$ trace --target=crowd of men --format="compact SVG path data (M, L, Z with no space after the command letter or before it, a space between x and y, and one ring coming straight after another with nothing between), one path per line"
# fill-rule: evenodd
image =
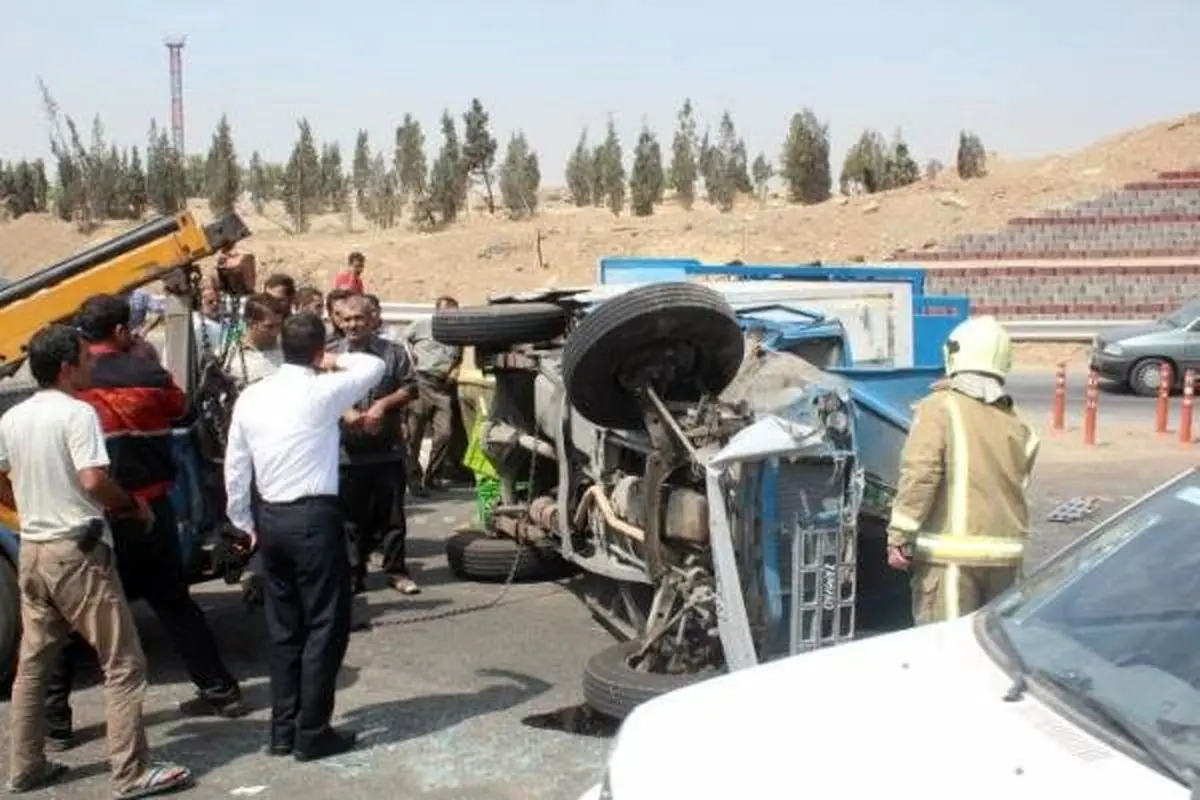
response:
M352 628L351 599L367 590L368 563L377 552L391 588L408 595L419 592L406 558L405 494L430 492L464 476L448 469L456 432L463 438L454 389L462 351L433 341L429 324L414 325L396 341L383 337L379 298L363 292L364 257L354 252L327 294L275 273L231 315L214 276L203 281L193 322L200 359L221 364L236 390L224 459L228 520L238 531L265 600L272 696L270 754L310 761L353 748L356 737L330 728L335 682ZM192 782L186 766L151 762L142 717L147 665L128 604L143 598L159 619L195 686L196 696L180 705L183 715L234 718L248 713L238 682L225 665L203 613L189 594L171 491L180 472L171 432L196 412L144 335L154 324L142 294L100 295L88 299L71 325L50 325L31 338L27 359L40 391L0 419L0 499L22 517L20 575L24 629L11 706L9 789L19 793L57 782L66 768L45 756L75 744L69 695L80 662L93 650L104 675L114 796L145 798ZM419 458L425 432L432 432L431 456L423 470ZM437 306L454 307L455 300L443 296Z

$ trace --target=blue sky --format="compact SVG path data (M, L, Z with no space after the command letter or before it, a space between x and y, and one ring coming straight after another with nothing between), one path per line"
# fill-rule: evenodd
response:
M830 125L836 159L868 125L888 134L900 126L918 158L951 159L959 128L976 129L988 147L1019 157L1073 149L1110 133L1193 110L1200 60L1194 41L1200 26L1200 3L1195 0L1006 0L1000 4L939 0L867 0L813 3L802 0L550 2L546 0L445 0L434 2L368 0L331 4L299 0L173 0L79 3L67 14L60 5L1 0L0 47L6 67L0 77L0 159L47 153L46 128L35 79L41 74L65 111L85 125L98 112L115 140L142 145L150 117L169 120L166 34L187 34L184 73L187 150L205 150L220 113L228 113L242 158L257 148L269 159L284 160L295 137L295 120L306 115L319 138L337 139L349 150L359 127L390 148L395 125L406 110L416 114L431 135L443 107L460 114L474 95L483 99L502 144L512 129L523 128L542 158L545 181L560 184L565 160L585 124L598 135L611 112L629 151L643 120L668 144L677 107L687 95L713 126L723 110L730 109L750 151L776 159L791 113L809 105Z

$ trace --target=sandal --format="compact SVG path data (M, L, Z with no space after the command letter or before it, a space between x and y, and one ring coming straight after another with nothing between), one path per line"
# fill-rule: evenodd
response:
M51 761L44 761L39 769L20 777L9 780L8 791L12 794L18 794L30 792L42 789L57 783L68 771L68 767L64 764Z
M418 584L412 579L406 575L401 574L392 576L389 580L391 587L396 591L402 594L409 595L419 594L421 590Z
M185 767L173 764L156 764L148 768L140 777L127 787L114 792L114 800L129 800L159 795L190 786L193 782L193 777L190 771Z

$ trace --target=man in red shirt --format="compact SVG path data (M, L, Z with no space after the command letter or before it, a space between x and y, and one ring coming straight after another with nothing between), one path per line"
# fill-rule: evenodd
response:
M361 252L355 251L349 254L347 261L347 267L336 274L333 283L333 289L345 289L357 294L364 294L364 284L362 280L362 274L365 268L365 257Z

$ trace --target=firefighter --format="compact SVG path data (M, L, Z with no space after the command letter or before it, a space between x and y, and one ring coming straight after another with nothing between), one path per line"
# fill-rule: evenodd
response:
M897 490L888 527L888 564L895 569L910 570L914 620L919 625L957 618L977 610L1015 583L1021 574L1030 518L1025 493L1040 443L1033 429L1018 413L1004 383L1012 365L1011 340L994 317L984 316L966 320L952 331L943 349L947 378L933 385L931 394L915 405L911 428L901 455Z

